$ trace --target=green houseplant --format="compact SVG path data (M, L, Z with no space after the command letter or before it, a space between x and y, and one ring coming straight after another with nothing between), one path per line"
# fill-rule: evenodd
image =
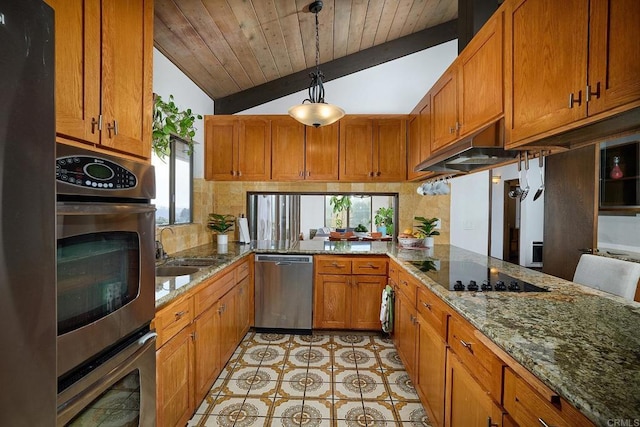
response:
M330 199L329 203L332 207L333 212L335 216L336 229L341 229L343 224L342 213L348 210L352 205L350 197L345 195L341 196L337 196L333 195Z
M224 245L228 243L228 239L227 232L233 230L234 220L235 222L235 216L228 214L226 215L214 213L210 213L208 217L207 227L217 233L217 243L220 245Z
M163 159L170 154L170 142L172 136L177 136L187 144L189 156L193 151L195 131L194 123L196 119L202 119L202 116L194 114L190 108L183 111L179 110L173 99L173 95L169 95L169 101L165 102L160 95L154 95L152 135L152 148L155 154L161 159Z
M435 229L438 222L438 218L427 218L417 216L413 218L420 223L414 227L424 236L425 240L425 246L430 248L434 246L434 241L433 236L440 235L439 231Z
M377 231L382 233L384 237L384 235L391 235L393 232L393 207L380 207L376 212L374 218L374 222L377 228Z

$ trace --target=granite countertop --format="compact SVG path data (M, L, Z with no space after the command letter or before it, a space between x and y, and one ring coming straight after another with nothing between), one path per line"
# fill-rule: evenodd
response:
M438 245L433 249L404 249L387 242L334 242L310 240L297 242L261 242L244 245L230 243L225 254L218 253L215 245L205 245L171 255L176 258L214 258L219 261L214 266L203 268L194 275L156 279L156 307L160 307L250 252L269 253L341 254L385 254L399 262L416 278L506 352L598 425L605 426L613 425L608 420L640 420L640 340L640 304L530 269L448 245ZM438 284L409 262L429 259L440 261L469 261L495 268L518 279L549 289L552 292L532 293L488 292L454 292Z

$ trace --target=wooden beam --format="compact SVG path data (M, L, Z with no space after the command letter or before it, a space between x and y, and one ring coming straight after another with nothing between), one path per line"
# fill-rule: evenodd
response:
M320 65L325 77L323 81L327 82L395 59L453 40L457 37L457 23L455 19L447 22L361 51ZM270 101L308 88L310 81L309 73L316 67L312 67L307 69L260 85L229 96L214 100L214 114L233 114Z
M473 37L497 9L504 0L458 0L458 49L459 53L463 50Z

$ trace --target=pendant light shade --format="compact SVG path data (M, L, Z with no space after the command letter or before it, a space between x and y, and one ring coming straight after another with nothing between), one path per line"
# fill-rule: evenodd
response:
M309 9L315 16L316 44L316 68L314 72L310 73L311 81L308 91L309 97L300 104L292 107L288 110L289 115L298 121L308 126L318 127L331 124L342 118L345 114L344 110L334 105L324 102L324 96L323 75L319 68L319 36L318 13L322 8L323 4L322 1L316 1L310 4Z

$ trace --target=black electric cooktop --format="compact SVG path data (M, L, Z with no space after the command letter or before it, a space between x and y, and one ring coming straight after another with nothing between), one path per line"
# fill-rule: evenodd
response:
M492 291L515 292L548 292L548 289L543 288L513 277L501 272L495 268L489 268L485 265L469 261L449 261L427 260L425 261L412 261L411 263L440 285L450 290L455 291L488 292Z

